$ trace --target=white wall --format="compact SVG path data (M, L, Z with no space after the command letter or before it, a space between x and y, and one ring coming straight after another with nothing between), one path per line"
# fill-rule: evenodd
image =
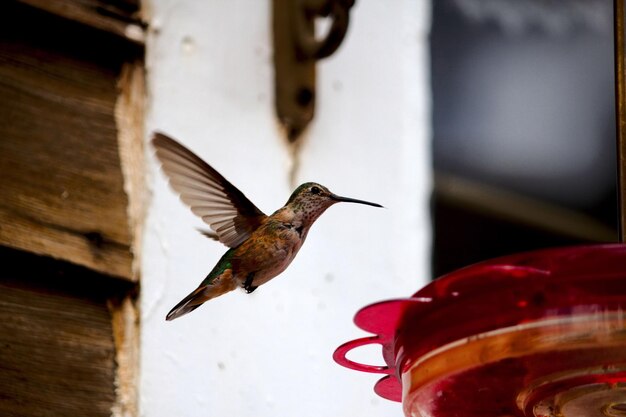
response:
M318 181L338 194L379 202L387 209L345 204L332 207L315 223L301 252L287 271L249 296L239 290L209 302L191 314L171 323L163 320L170 308L198 285L226 249L194 231L202 223L181 204L158 170L154 158L150 160L152 198L144 242L142 284L141 415L146 417L197 416L400 416L401 406L378 398L371 389L378 376L362 374L339 367L331 360L334 349L343 342L363 335L351 322L359 307L387 298L408 296L424 284L428 276L429 232L427 207L430 183L429 154L429 96L427 68L427 34L430 13L427 0L356 1L349 33L337 54L319 64L317 114L301 147L296 168L297 182ZM149 114L147 131L162 130L174 136L208 161L268 214L285 203L290 193L289 171L294 161L277 124L273 106L273 79L269 1L235 1L151 0L152 30L148 46ZM382 362L378 351L371 362Z

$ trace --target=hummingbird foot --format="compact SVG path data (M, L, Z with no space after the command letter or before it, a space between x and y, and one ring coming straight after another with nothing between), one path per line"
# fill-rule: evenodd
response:
M252 285L255 273L250 273L246 278L245 283L244 281L243 287L248 294L252 293L252 292L258 288L258 286L254 286Z

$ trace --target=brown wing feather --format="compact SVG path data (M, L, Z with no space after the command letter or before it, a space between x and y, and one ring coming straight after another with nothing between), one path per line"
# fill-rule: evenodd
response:
M214 169L192 152L173 139L161 133L154 133L152 143L156 150L156 154L162 165L163 170L169 178L171 187L180 194L181 200L189 206L194 214L198 216L214 230L219 241L230 247L236 247L249 237L252 232L257 228L266 217L246 196Z

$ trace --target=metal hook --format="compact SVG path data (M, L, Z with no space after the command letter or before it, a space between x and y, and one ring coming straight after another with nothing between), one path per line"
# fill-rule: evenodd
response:
M354 0L325 0L323 1L302 1L302 7L296 12L295 16L297 20L294 28L295 32L296 42L301 59L311 59L318 60L329 56L337 50L346 35L349 22L349 9L354 5ZM332 22L330 29L324 39L317 39L313 31L310 27L318 17L330 18Z
M278 118L286 129L288 138L292 143L296 140L314 116L315 96L315 62L334 53L344 39L349 23L349 10L354 4L354 0L273 0L273 15L276 106ZM315 32L315 19L323 17L331 19L331 25L327 34L321 39L317 38Z

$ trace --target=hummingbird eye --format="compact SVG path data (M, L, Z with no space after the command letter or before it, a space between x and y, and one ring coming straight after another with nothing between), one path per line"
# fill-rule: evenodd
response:
M311 186L310 192L313 194L319 194L321 193L321 189L319 187L315 186L313 186L312 188Z

